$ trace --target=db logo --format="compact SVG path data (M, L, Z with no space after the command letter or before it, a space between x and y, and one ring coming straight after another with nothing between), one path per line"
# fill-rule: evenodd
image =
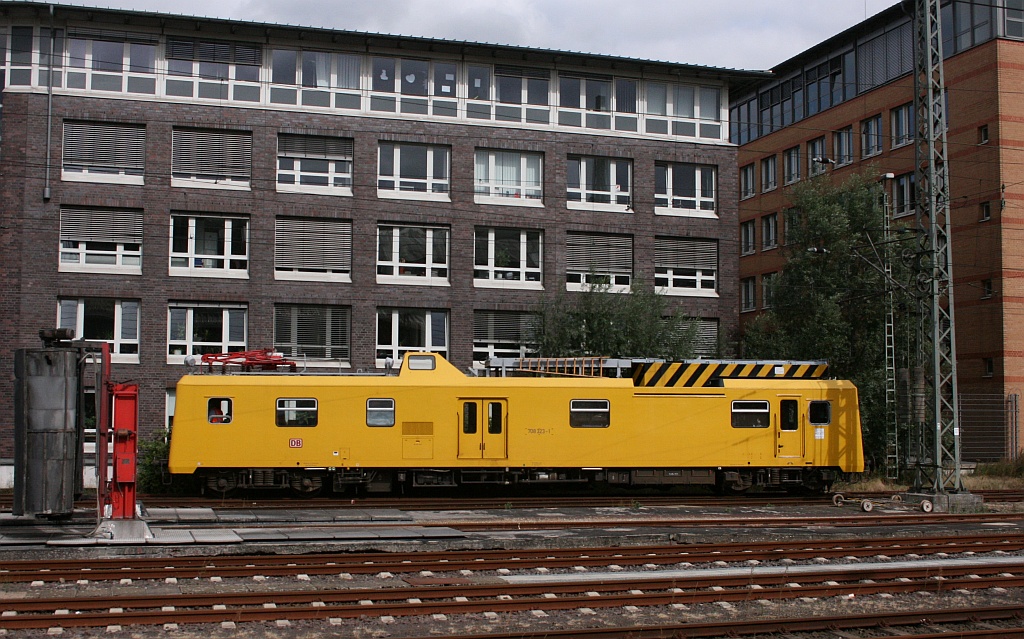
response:
M300 438L291 438L289 441L289 448L303 448L303 440Z

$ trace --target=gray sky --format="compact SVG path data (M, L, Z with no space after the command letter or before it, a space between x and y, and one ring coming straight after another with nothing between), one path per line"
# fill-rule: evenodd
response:
M740 69L766 69L890 6L897 0L414 0L178 0L172 4L162 0L66 0L72 4L297 25L555 49Z

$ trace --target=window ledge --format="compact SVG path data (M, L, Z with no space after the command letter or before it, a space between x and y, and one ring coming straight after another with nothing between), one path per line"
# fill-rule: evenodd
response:
M655 290L658 294L669 296L691 297L710 298L718 298L719 294L716 290L698 289L671 288L667 287L656 287Z
M492 196L476 195L474 198L474 203L479 204L506 206L544 208L544 203L542 199L521 198Z
M280 193L294 193L324 195L340 197L353 197L353 191L351 187L320 186L316 185L304 185L284 184L278 183L275 190Z
M59 263L58 272L92 273L93 274L130 275L142 275L142 270L141 266L132 266L94 265L83 265L79 264Z
M275 271L274 279L282 281L301 281L322 282L351 283L351 273L326 273L304 272Z
M172 277L222 278L231 279L249 279L248 271L242 271L222 269L214 269L169 267L168 275Z
M92 173L68 172L62 170L61 181L75 182L96 183L131 185L144 185L144 176L112 175L108 175Z
M451 286L450 282L446 279L409 276L399 276L377 275L375 280L379 284L406 285L415 286L424 286L447 287Z
M621 293L626 294L631 292L631 286L613 285L602 287L602 290L609 293ZM591 285L586 284L572 283L566 282L566 291L577 292L582 292L590 289Z
M420 191L402 191L378 189L377 194L378 198L383 199L392 199L411 200L428 201L449 202L451 201L449 193L436 193Z
M545 290L542 282L527 281L503 280L474 279L474 287L479 288L506 289L537 290Z
M580 210L598 212L609 212L632 213L631 205L604 203L581 202L573 201L567 201L567 209L572 210Z
M244 191L250 191L250 183L237 183L197 180L179 178L171 178L171 187L223 190Z
M711 211L696 209L687 209L664 207L656 207L654 211L656 215L696 218L709 219L718 219L718 215L715 211Z

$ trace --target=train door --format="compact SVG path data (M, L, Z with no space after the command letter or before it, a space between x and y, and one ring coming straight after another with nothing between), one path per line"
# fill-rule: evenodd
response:
M462 398L459 405L459 446L458 455L460 459L503 459L507 457L506 437L507 429L507 399L486 399Z
M776 454L777 458L798 458L803 457L804 449L803 434L801 430L799 400L795 399L781 399L780 404L779 417L777 421L776 432L777 450Z

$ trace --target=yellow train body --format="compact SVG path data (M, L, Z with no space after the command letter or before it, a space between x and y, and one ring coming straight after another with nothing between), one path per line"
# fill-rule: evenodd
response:
M838 474L864 470L857 391L850 382L813 379L726 379L711 387L642 387L629 379L585 378L469 377L438 356L410 353L397 376L281 375L187 375L178 382L169 465L171 473L199 476L202 487L219 493L238 487L290 487L302 492L359 485L373 489L488 483L579 481L619 484L704 484L741 490L754 485L827 487Z

